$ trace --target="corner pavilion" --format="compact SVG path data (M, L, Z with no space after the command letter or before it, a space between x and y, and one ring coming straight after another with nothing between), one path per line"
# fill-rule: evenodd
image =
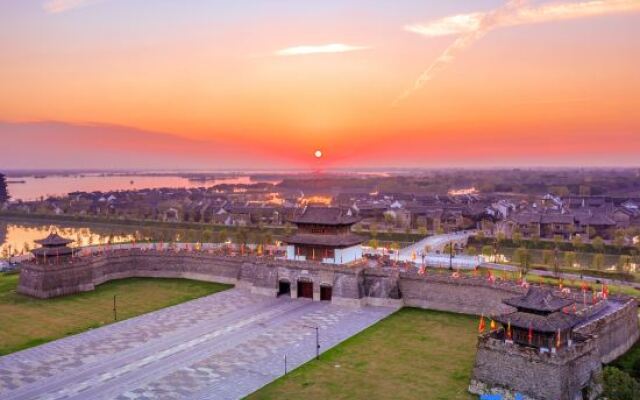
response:
M51 263L66 262L73 256L73 250L67 245L74 242L72 240L66 239L60 236L56 233L52 233L44 239L37 240L34 242L42 246L31 251L38 263L43 263L47 262Z
M504 300L505 304L515 307L518 311L501 315L494 319L503 325L507 340L511 340L517 344L530 347L538 348L542 351L554 350L559 347L564 347L572 344L573 328L581 322L581 318L573 312L564 312L575 303L573 299L564 298L554 295L551 290L538 287L531 287L526 295Z
M306 206L301 213L289 220L296 225L298 229L296 233L284 239L287 244L287 260L308 260L336 264L344 264L360 260L362 256L362 246L363 238L351 232L351 226L360 220L351 214L350 210L346 211L340 208L334 207Z

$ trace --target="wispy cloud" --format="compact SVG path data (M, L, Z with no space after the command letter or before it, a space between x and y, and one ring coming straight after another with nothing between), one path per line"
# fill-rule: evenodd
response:
M99 2L100 0L46 0L43 6L44 10L50 13L59 13L63 12L80 7Z
M286 56L307 55L314 54L337 53L342 53L368 49L371 47L365 46L357 46L339 43L331 43L333 44L313 45L304 45L285 48L277 51L274 54L278 56Z
M640 0L594 0L575 2L551 3L540 5L529 5L528 0L510 0L503 6L488 12L478 12L449 16L423 24L415 24L404 26L405 30L429 37L438 37L452 35L460 35L418 78L414 84L399 96L393 104L396 105L424 86L438 72L455 60L458 54L472 45L494 29L512 26L584 18L605 15L640 11Z

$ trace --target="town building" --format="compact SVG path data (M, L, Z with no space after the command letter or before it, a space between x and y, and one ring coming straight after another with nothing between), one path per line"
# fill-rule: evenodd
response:
M297 226L297 232L284 240L287 245L287 253L286 258L290 260L305 260L316 261L324 263L343 264L354 262L362 259L362 251L361 244L365 239L351 232L351 226L358 222L359 218L353 215L350 210L346 211L337 207L308 206L289 220Z

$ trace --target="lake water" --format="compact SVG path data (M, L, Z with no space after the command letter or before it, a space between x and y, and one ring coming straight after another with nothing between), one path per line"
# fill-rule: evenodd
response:
M160 188L184 188L209 187L219 184L245 184L256 183L248 176L242 176L203 181L192 181L186 178L178 176L119 175L105 176L94 174L86 174L84 175L56 176L49 176L42 178L29 177L9 178L8 189L12 199L25 201L36 200L42 197L57 196L62 196L75 191L83 191L87 192L102 191L134 190ZM17 181L24 181L24 183L11 183ZM273 184L278 182L269 181Z
M5 258L9 255L20 255L38 246L35 241L43 238L55 231L62 236L75 241L70 246L74 247L91 245L104 244L108 242L110 237L112 243L121 243L130 241L140 234L133 228L118 228L79 226L60 224L42 224L20 223L8 222L0 220L0 259Z

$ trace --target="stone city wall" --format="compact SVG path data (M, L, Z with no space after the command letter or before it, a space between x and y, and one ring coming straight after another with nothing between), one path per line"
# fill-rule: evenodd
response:
M413 307L480 315L492 315L512 311L512 308L502 303L504 299L523 295L527 290L511 282L499 282L491 283L487 279L479 277L469 277L463 276L456 278L447 275L431 274L420 275L414 271L400 273L399 286L404 305Z
M488 316L510 311L510 307L502 303L504 299L524 294L527 290L511 282L489 282L486 278L462 276L457 278L447 274L429 272L420 276L415 270L402 270L395 268L369 268L362 265L342 266L251 257L221 256L205 253L128 250L75 260L71 263L56 265L40 265L25 263L21 269L18 292L40 298L47 298L93 290L97 285L112 280L133 277L183 278L232 284L263 295L274 296L278 294L280 282L289 283L291 297L298 297L298 282L312 282L314 300L320 300L322 286L332 287L332 303L351 306L371 305L400 307L404 306ZM554 354L541 354L534 350L506 344L487 335L479 337L477 357L470 392L479 393L504 389L502 393L512 396L506 388L516 387L531 399L562 399L573 400L579 394L591 398L600 391L595 377L601 370L600 362L610 362L628 350L640 335L638 328L637 301L626 297L613 297L607 302L599 303L588 309L591 321L575 329L585 339ZM587 394L580 389L585 386L589 388Z
M537 400L571 400L578 399L593 400L602 392L599 379L602 369L598 354L597 343L592 339L575 343L570 347L563 348L556 353L541 353L536 349L523 347L507 343L502 340L492 338L488 333L479 337L475 364L469 390L474 394L500 393L509 399L514 398L514 393L508 388L515 388L528 399Z
M233 284L249 289L256 293L272 296L277 294L279 281L285 281L290 283L292 297L297 297L299 280L313 282L313 298L320 300L320 286L332 286L332 301L337 304L358 306L367 304L379 306L408 306L464 313L489 315L507 311L508 307L501 303L503 299L524 293L524 289L512 283L489 283L486 279L469 277L454 278L443 274L430 274L420 275L413 271L401 271L396 268L366 268L362 266L348 267L297 261L275 260L252 257L234 257L220 256L203 253L151 251L130 250L76 260L58 265L39 265L27 263L22 267L18 292L36 297L46 298L93 290L98 285L110 280L137 277L182 278Z
M575 329L576 332L585 335L593 335L598 347L600 359L604 363L609 363L626 352L637 341L640 336L640 331L638 328L638 305L636 300L632 298L622 297L613 297L606 303L608 308L599 312L601 316Z

